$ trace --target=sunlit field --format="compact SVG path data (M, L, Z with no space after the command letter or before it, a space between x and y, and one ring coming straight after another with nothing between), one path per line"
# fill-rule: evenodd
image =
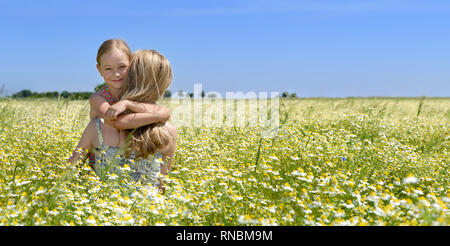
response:
M87 101L41 100L20 100L0 99L0 225L300 225L450 225L449 167L450 109L450 98L404 98L286 99L280 98L279 125L269 136L261 133L266 129L258 125L207 127L179 126L177 150L172 170L168 175L165 195L151 187L129 182L125 176L112 174L106 182L101 181L87 164L68 164L67 159L76 145L88 120L89 107ZM160 103L172 109L172 104L167 100ZM121 168L126 173L128 166Z

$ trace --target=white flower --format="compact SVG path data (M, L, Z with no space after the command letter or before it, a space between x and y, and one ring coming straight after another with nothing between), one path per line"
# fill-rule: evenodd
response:
M118 177L115 173L111 173L109 176L109 179L113 180L118 178Z
M298 179L302 181L308 182L309 183L313 181L313 177L308 176L307 178L303 178L299 177Z
M381 208L377 207L376 208L374 212L377 216L381 216L381 217L386 215L386 214Z
M275 156L269 156L268 158L272 159L273 160L280 160Z
M243 224L253 224L257 223L257 220L253 219L250 215L240 215L238 219L238 223Z
M414 190L414 193L418 195L423 195L424 193L420 190Z
M46 189L42 187L40 187L35 193L35 195L38 195L46 192Z
M294 189L287 184L283 184L285 185L282 185L282 187L284 190L292 192L293 190Z
M431 206L430 205L430 203L428 201L424 199L425 200L419 200L419 203L427 207Z
M345 212L343 211L341 212L337 212L335 213L335 217L339 218L344 217L345 217Z
M96 225L96 221L94 217L91 215L90 215L86 221L88 225Z
M272 206L266 209L268 210L268 211L272 213L275 213L276 211L276 206Z
M131 171L131 169L129 165L126 164L125 163L121 169L125 171Z
M27 181L17 182L16 180L16 186L19 186L24 185L30 183L31 183L31 181Z
M347 203L343 205L345 207L349 209L353 209L355 207L354 204L350 203Z
M295 176L300 176L300 175L299 171L295 170L293 172L292 171L290 175Z
M403 179L403 183L406 184L417 183L418 181L418 179L412 175L409 175L409 176Z

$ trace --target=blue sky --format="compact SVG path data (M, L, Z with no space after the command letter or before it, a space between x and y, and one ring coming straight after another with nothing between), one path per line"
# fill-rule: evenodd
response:
M293 92L302 97L391 96L450 96L450 2L442 0L377 0L367 1L345 0L341 1L323 0L308 1L280 0L225 0L95 1L4 1L0 0L0 84L9 94L25 89L41 92L46 91L90 91L102 80L95 67L95 58L98 47L105 40L112 38L123 38L132 49L157 49L171 61L175 79L169 89L173 91L194 91L194 83L201 83L205 92L216 91L223 95L227 92Z

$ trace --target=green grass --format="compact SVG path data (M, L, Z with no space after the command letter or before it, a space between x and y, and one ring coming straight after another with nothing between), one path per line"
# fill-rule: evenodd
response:
M86 164L70 165L66 162L88 122L88 101L24 100L0 100L0 225L251 225L449 225L449 148L450 98L310 98L305 99L280 99L280 127L271 135L260 134L266 129L258 126L228 127L178 127L178 141L176 157L165 195L159 195L150 187L142 187L138 193L132 184L129 188L115 185L117 180L101 182ZM176 106L165 100L160 103L174 110Z

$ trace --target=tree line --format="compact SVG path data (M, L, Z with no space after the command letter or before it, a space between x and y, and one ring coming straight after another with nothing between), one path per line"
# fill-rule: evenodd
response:
M25 89L11 95L12 98L55 98L53 99L61 98L65 98L71 100L86 100L95 92L71 92L65 91L59 92L55 91L47 92L33 92L29 89ZM164 92L164 97L169 97L171 96L171 92L167 89L165 93Z
M71 92L65 91L59 92L55 91L47 92L33 92L29 89L25 89L15 93L10 97L15 98L56 98L54 99L61 98L65 98L75 100L87 100L95 92ZM293 98L297 97L295 93L282 92L281 97L286 98ZM164 94L164 98L169 98L173 95L170 90L166 90ZM195 95L192 93L188 93L187 95L192 98ZM206 97L203 90L200 97Z
M65 98L71 100L87 100L94 92L70 92L65 90L61 92L56 91L44 92L34 92L28 89L25 89L11 95L12 98L56 98L54 99L61 98ZM290 93L286 91L282 93L280 97L287 98L293 98L297 97L295 93ZM169 98L172 96L172 92L170 90L166 90L164 94L164 98ZM94 90L95 92L99 90L106 84L104 83L97 85ZM194 97L194 93L186 93L190 98ZM201 97L205 97L205 93L203 90L200 95ZM185 93L181 90L176 94L182 95Z
M11 97L14 98L59 98L59 97L72 99L77 100L87 99L94 93L92 92L71 92L65 91L59 92L55 91L47 92L33 92L29 89L25 89L13 94Z

